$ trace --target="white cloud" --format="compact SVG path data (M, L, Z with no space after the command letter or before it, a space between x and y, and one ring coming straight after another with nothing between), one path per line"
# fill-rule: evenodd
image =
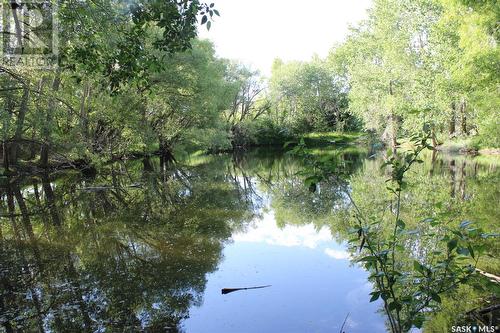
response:
M323 228L317 231L312 224L301 226L286 226L283 228L279 228L276 224L274 214L271 212L264 215L263 219L255 222L255 227L243 233L233 235L233 240L236 242L244 242L265 243L273 245L286 246L300 246L315 249L320 243L331 242L333 237L327 228Z
M337 250L329 248L326 248L324 252L329 256L335 259L340 260L346 259L350 259L350 255L347 251L341 250Z

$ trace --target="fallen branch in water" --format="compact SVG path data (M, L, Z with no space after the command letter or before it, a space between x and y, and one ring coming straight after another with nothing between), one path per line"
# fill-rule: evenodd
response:
M101 186L87 187L78 189L78 190L83 191L95 192L100 191L111 190L116 189L135 188L142 188L142 185L140 184L130 184L132 185L122 186Z
M264 286L251 287L243 288L223 288L221 291L222 295L230 293L237 291L245 290L256 289L266 288L272 286L270 285L266 285Z
M344 333L344 332L343 330L345 325L350 313L348 312L341 327L340 332L340 333Z
M500 283L500 277L495 275L481 270L476 268L476 271L480 274L486 277L491 281L493 282Z

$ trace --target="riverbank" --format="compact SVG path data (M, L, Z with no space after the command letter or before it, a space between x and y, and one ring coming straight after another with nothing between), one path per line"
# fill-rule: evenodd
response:
M450 140L446 141L439 145L436 149L447 153L457 153L461 154L482 155L500 155L500 148L490 147L485 147L481 146L474 142L473 138L468 138L466 139L458 139Z

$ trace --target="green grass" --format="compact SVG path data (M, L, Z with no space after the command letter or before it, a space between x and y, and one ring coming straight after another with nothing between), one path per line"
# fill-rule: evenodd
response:
M303 135L304 141L307 146L316 146L339 145L344 145L358 143L362 137L362 133L358 132L314 132Z
M496 154L481 154L479 155L474 157L474 161L478 162L479 164L486 165L493 167L497 167L500 166L500 155Z
M195 166L197 166L210 163L214 160L214 155L212 154L208 154L201 150L199 150L185 156L183 156L181 160L183 164L194 167Z
M439 150L445 151L448 152L458 152L470 150L475 148L477 147L473 147L471 140L467 138L458 138L456 139L448 140L443 143L443 144L439 146Z
M478 152L481 155L498 155L500 152L500 148L496 147L492 147L484 146L480 145L475 138L457 138L445 141L442 145L439 146L439 150L451 153Z
M344 145L339 147L338 146L320 147L319 146L312 148L308 148L306 151L310 154L317 156L326 156L335 155L340 152L343 154L365 154L369 151L366 147L362 146L353 146L355 145L348 146Z

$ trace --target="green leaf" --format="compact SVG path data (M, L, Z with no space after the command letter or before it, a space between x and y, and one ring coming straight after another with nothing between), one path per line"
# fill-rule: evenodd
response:
M319 182L321 179L321 177L313 175L314 176L311 176L307 177L304 181L305 186L310 186L311 184L315 184Z
M419 272L424 273L425 267L419 262L415 260L413 262L413 266L415 270Z
M373 302L377 300L380 296L380 292L375 292L371 293L372 297L370 298L370 302Z
M395 246L395 249L399 251L404 251L405 249L405 247L399 244Z
M396 301L390 302L388 306L389 310L396 310L400 311L402 309L402 305L398 302Z
M365 244L366 240L365 236L364 238L363 236L362 241L360 245L359 252L361 252Z
M468 249L470 253L471 257L475 259L475 254L473 248L470 243L468 245Z
M437 302L437 303L441 303L442 301L440 296L435 292L431 291L430 293L431 299Z
M211 21L208 21L207 24L207 30L210 30L211 26L212 22L211 24Z
M398 227L403 230L404 229L406 225L402 220L398 219L396 223L397 227Z
M392 274L395 276L402 276L403 274L401 272L397 271L392 271Z
M469 249L462 247L458 247L456 250L457 253L461 255L468 256L470 255L470 253Z
M208 18L205 14L202 18L201 23L202 26L204 24L207 23Z
M419 329L422 328L423 324L425 319L424 316L418 315L413 320L413 325L417 328Z
M371 275L374 277L384 277L385 275L385 273L381 271L378 272L374 274Z
M352 227L348 229L348 233L351 234L358 233L359 228L357 227Z
M369 255L371 256L366 256L362 258L357 260L359 262L375 262L377 257Z
M439 223L439 221L434 218L427 218L422 221L423 222L429 223L432 226L437 226Z
M413 300L414 299L410 296L405 296L401 298L401 302L403 302L405 304L411 304Z
M220 16L219 11L214 9L213 11L215 15Z
M451 240L447 243L448 250L451 252L454 248L456 248L458 243L457 239L453 239Z

